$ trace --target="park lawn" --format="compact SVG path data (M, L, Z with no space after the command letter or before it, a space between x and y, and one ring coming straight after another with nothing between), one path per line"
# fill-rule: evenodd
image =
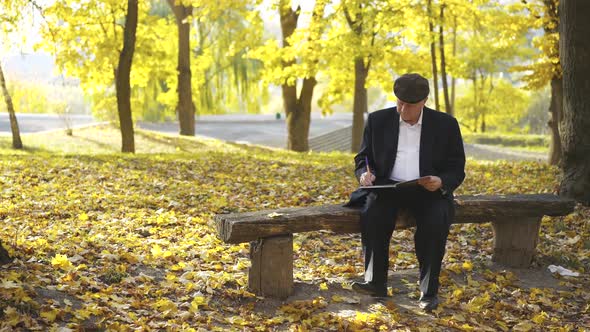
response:
M547 135L523 134L514 134L498 132L492 132L488 133L463 133L463 138L465 143L490 145L502 148L508 148L511 150L524 152L549 153L550 146L549 148L551 138Z
M240 212L283 207L343 203L356 184L352 172L352 153L302 154L273 149L224 143L213 139L187 138L139 131L136 139L137 155L118 154L120 135L111 127L76 130L73 138L60 133L24 136L25 152L12 153L9 137L0 137L1 241L17 260L0 268L0 329L104 328L110 330L299 330L321 329L334 330L406 330L456 328L462 330L537 330L553 328L575 330L589 326L590 208L577 207L571 216L543 219L537 259L530 270L504 270L490 264L493 233L489 225L454 225L449 239L441 290L442 307L432 315L424 315L401 302L418 294L411 230L396 232L391 247L391 266L396 272L411 271L406 278L394 282L393 299L384 303L359 298L350 289L350 281L361 275L360 235L333 235L321 231L294 236L296 293L285 302L257 297L246 291L249 244L225 245L216 238L212 217L217 213ZM558 184L558 169L535 162L508 163L468 160L467 178L457 194L552 193ZM547 277L546 265L555 264L583 273L581 278ZM545 276L542 283L529 282L537 276Z

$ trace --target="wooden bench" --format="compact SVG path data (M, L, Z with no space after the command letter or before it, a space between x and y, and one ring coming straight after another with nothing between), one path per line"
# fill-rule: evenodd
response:
M214 217L219 238L227 243L240 243L252 241L250 249L251 267L249 271L249 289L257 295L285 298L292 293L293 283L293 233L323 230L329 230L335 233L360 233L359 210L338 205L326 205L324 206L289 208L243 213L221 214ZM539 237L540 222L543 216L562 216L573 212L575 201L548 194L531 195L464 196L455 198L456 214L454 224L492 222L494 238L493 261L512 267L528 267L533 259ZM396 230L415 226L415 222L409 214L402 211L398 216Z

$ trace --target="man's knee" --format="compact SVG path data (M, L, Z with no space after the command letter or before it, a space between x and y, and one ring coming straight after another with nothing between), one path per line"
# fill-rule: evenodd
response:
M425 202L415 214L417 224L420 226L426 226L424 230L436 232L448 232L453 216L453 206L446 200L442 199L440 200L436 200Z
M370 213L381 213L388 208L391 207L391 202L386 195L372 192L368 195L364 206L361 212Z
M361 222L368 222L374 225L394 225L397 212L397 209L391 200L387 195L379 195L372 192L367 198L366 202L361 212Z

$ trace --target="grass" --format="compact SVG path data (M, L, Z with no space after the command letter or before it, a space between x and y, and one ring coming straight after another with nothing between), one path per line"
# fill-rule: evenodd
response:
M104 154L119 153L121 148L121 135L119 129L109 125L90 127L74 131L72 136L66 135L65 131L61 131L27 134L22 134L21 138L24 146L23 150L12 150L11 136L0 136L0 154L4 155L45 153L54 154ZM143 130L135 129L135 138L136 154L151 153L162 153L195 152L209 149L214 149L221 144L218 140L189 137L179 137L178 135L162 134Z
M497 146L521 151L532 152L545 152L543 153L549 152L550 136L546 135L520 134L514 134L493 132L491 133L464 133L463 138L466 143L475 144L481 144Z

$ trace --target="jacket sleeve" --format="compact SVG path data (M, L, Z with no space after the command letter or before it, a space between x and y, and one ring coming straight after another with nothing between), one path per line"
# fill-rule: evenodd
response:
M360 177L366 170L366 165L365 156L369 161L369 167L374 171L374 164L372 152L372 147L371 118L371 114L369 114L365 126L362 139L361 146L358 153L354 158L355 164L355 175L358 181L360 181Z
M451 124L449 132L450 137L449 140L449 147L444 166L439 175L442 181L442 186L441 190L444 195L449 195L462 183L465 177L465 155L462 137L457 120L453 118Z

